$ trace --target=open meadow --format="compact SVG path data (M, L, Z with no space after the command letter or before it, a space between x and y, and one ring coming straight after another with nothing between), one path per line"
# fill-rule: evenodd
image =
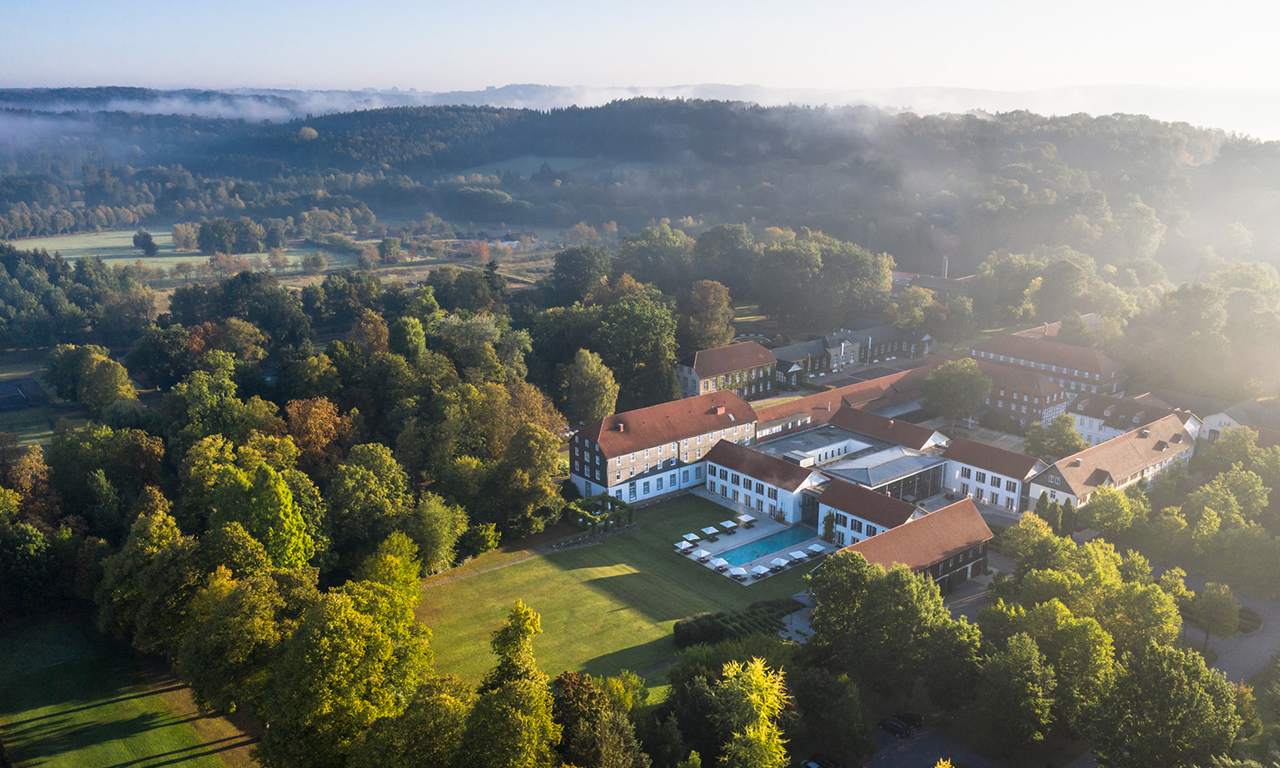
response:
M224 718L202 714L196 709L186 686L134 652L99 635L93 628L90 615L83 614L11 623L0 637L0 733L8 759L15 768L67 768L104 767L157 768L165 765L186 768L249 768L254 765L248 753L253 739Z
M20 444L27 445L32 444L47 445L52 439L59 421L74 427L83 426L87 421L87 412L73 404L53 402L39 382L39 373L47 352L42 351L22 351L6 353L4 362L0 364L0 432L18 434ZM23 395L14 394L20 389Z
M796 568L752 585L739 584L675 552L672 544L684 534L724 520L728 510L696 496L688 496L636 513L634 529L608 538L599 544L534 557L461 578L438 577L425 583L417 616L431 631L436 670L476 682L493 663L488 640L517 599L522 600L541 615L543 633L533 643L540 668L552 676L566 670L611 675L624 668L644 674L678 654L671 631L675 621L696 612L744 609L752 602L789 596L805 590L804 568Z
M163 227L153 230L149 229L158 248L157 256L147 257L131 243L135 230L72 234L53 237L12 240L14 246L23 250L45 249L51 253L57 252L68 260L97 256L110 266L133 264L140 260L149 267L161 267L168 270L180 262L201 263L209 257L197 251L179 251L173 248L170 227ZM354 266L355 257L345 253L301 245L285 247L284 252L295 263L303 256L318 251L324 252L330 259L331 267L338 268ZM266 257L266 252L245 254L245 258Z

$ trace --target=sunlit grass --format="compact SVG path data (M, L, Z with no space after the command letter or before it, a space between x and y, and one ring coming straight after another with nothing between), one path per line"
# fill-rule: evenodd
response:
M518 598L541 614L544 633L534 643L541 669L552 675L567 670L609 675L625 668L642 672L676 655L672 634L674 621L697 612L742 609L752 602L792 595L804 590L803 569L795 569L749 586L734 582L674 552L673 545L684 533L724 520L727 510L697 497L688 497L636 514L636 528L597 545L540 556L463 579L425 588L417 615L432 631L436 670L476 681L493 663L488 639Z

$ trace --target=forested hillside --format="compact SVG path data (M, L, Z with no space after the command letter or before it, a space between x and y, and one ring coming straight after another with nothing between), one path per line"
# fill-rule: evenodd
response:
M544 112L476 107L397 108L337 114L283 124L117 113L0 112L8 142L0 145L0 237L21 237L203 218L232 212L263 218L366 205L383 220L420 219L427 210L461 224L556 227L615 222L628 233L664 217L702 228L727 223L807 227L893 255L903 267L938 272L946 254L954 270L970 271L995 250L1025 253L1065 245L1110 265L1155 258L1178 280L1238 259L1280 259L1279 191L1280 147L1205 129L1125 115L1044 117L1028 113L923 117L859 108L760 107L730 102L635 99L596 108ZM538 173L464 174L459 172L520 157L547 158Z

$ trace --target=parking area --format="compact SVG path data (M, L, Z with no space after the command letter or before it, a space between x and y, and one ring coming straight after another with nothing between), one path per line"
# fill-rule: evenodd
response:
M1008 768L1004 764L969 748L957 740L925 724L907 738L899 738L879 729L875 733L876 753L863 760L863 765L887 768L933 768L940 760L947 759L954 765L964 765L973 768Z

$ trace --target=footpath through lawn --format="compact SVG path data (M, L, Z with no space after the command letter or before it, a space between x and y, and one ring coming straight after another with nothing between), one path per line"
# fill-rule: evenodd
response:
M0 739L14 768L39 765L43 768L128 767L239 768L255 765L248 756L251 739L225 719L201 714L194 706L187 687L129 650L97 635L87 614L14 624L0 634Z
M676 620L698 612L742 609L756 601L788 596L805 589L801 567L750 585L741 585L675 552L673 545L682 535L729 518L728 510L697 497L690 496L636 513L636 528L595 545L539 556L465 578L425 585L417 616L431 631L436 670L475 682L493 663L488 638L518 598L541 614L543 634L534 641L539 667L552 676L567 670L609 675L625 668L640 673L675 656L672 627Z

